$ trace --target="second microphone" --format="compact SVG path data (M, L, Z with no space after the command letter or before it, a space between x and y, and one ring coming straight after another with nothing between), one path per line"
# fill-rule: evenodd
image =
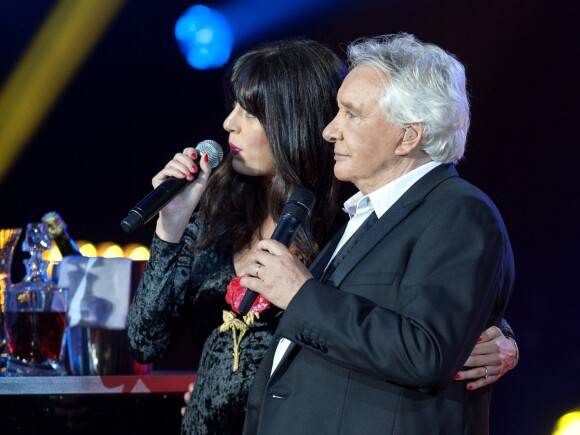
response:
M299 188L292 193L288 201L282 210L279 221L270 239L275 240L289 247L297 233L298 229L307 222L314 208L316 200L315 196L310 190L303 188ZM240 304L239 309L240 313L244 315L248 313L257 297L258 293L248 288Z

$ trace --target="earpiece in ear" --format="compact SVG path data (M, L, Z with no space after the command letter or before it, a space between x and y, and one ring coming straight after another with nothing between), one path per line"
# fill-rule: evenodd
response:
M405 133L403 139L404 141L413 140L417 137L417 133L412 127L408 127L405 129Z

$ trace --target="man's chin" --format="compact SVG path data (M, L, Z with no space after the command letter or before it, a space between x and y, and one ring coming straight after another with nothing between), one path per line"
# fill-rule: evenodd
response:
M336 162L334 168L334 174L336 178L340 181L350 182L351 178L348 171L343 170L345 169L340 168L340 163Z

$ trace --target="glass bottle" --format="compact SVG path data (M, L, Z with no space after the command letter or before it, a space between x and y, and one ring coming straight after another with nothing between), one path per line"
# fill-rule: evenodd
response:
M51 248L51 242L46 224L42 223L28 224L22 249L30 254L30 258L25 260L26 274L22 281L11 285L5 293L5 315L4 322L8 353L6 371L6 376L33 375L66 375L62 358L63 338L66 327L67 295L66 289L60 288L51 282L47 274L48 261L42 259L43 252Z
M62 257L74 255L82 255L75 241L70 236L67 230L67 226L63 219L57 212L52 211L45 214L41 219L42 222L47 224L49 236L50 236L57 246L60 252Z
M69 326L65 332L65 340L66 344L65 353L66 354L65 363L68 372L73 375L90 375L95 374L90 368L93 359L94 349L92 342L92 338L95 334L87 327L76 326L72 327ZM41 221L47 224L49 235L56 245L63 259L68 256L83 256L77 244L71 237L67 229L67 225L60 214L54 211L50 211L42 216ZM57 283L60 275L59 268L59 264L55 264L52 269L52 276L53 282ZM74 289L71 289L70 298L74 296ZM67 324L71 323L67 313Z

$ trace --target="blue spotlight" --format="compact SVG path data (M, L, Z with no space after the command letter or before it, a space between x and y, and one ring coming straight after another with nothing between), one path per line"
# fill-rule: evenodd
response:
M177 21L175 27L175 36L179 44L180 49L192 67L202 70L220 67L228 61L232 50L233 40L233 34L230 25L223 15L217 11L202 5L193 5Z
M288 1L274 0L232 0L219 6L219 10L229 21L238 46L244 45L252 40L260 39L264 35L271 31L279 32L281 28L288 27L295 23L299 23L308 20L314 20L316 16L324 20L324 11L332 9L351 7L358 3L347 0L292 0Z

